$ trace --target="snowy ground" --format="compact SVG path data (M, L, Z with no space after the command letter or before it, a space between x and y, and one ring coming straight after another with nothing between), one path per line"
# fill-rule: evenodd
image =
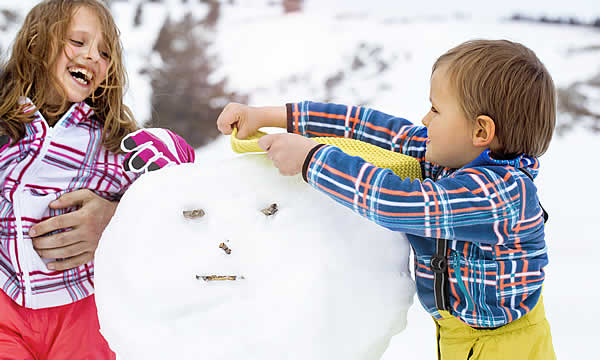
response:
M252 104L269 105L304 99L321 100L325 98L344 103L361 103L418 121L428 108L428 82L431 65L442 52L463 41L474 38L505 38L521 42L533 49L547 66L559 86L566 86L575 81L588 79L600 71L600 51L575 51L600 44L600 32L590 28L506 22L503 17L518 11L528 15L577 16L583 20L600 17L600 8L596 1L506 1L493 3L476 1L410 3L380 0L360 1L309 0L306 13L282 18L278 10L252 7L266 1L239 1L243 6L226 8L218 27L215 46L211 49L223 62L214 80L228 76L230 89L248 93ZM585 189L594 185L600 174L596 166L600 137L579 129L562 138L555 137L549 151L541 158L542 170L537 182L542 203L551 216L547 228L550 263L548 267L544 298L558 358L594 358L596 329L592 322L600 315L597 305L600 295L592 278L600 249L598 231L593 225L600 220L596 205L600 200L599 192ZM134 29L131 24L137 0L128 3L114 1L113 10L122 30L131 82L128 101L139 118L145 118L149 112L149 78L137 72L147 64L161 64L150 49L162 20L172 11L174 17L179 16L186 7L197 6L196 12L204 12L193 0L184 5L178 0L165 1L169 5L150 3L141 29ZM408 358L435 359L434 325L418 302L409 310L407 330L394 338L383 359L387 360ZM328 93L322 83L341 70L346 74L341 84ZM224 139L219 139L211 146L198 150L199 158L221 156L210 152L222 147ZM13 7L26 11L36 0L10 1ZM372 60L355 72L349 72L356 57ZM14 36L15 28L1 34L3 41ZM373 59L388 63L389 67L380 71Z

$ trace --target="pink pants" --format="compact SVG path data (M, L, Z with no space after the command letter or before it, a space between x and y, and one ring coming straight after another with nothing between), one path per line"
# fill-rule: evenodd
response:
M35 310L22 307L13 302L4 292L0 290L0 359L23 360L40 360L44 359L57 360L67 359L71 360L106 359L116 360L116 354L111 351L106 341L100 333L94 295L71 304L55 307Z

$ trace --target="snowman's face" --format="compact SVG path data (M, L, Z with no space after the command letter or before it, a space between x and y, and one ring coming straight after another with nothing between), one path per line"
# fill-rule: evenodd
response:
M249 155L214 164L183 165L144 175L125 194L110 225L105 231L96 255L96 297L103 334L117 354L129 359L199 358L222 359L256 358L341 359L376 359L385 348L390 336L403 328L407 309L414 293L414 287L408 275L408 245L403 235L386 230L354 214L304 183L300 177L281 177L263 155Z

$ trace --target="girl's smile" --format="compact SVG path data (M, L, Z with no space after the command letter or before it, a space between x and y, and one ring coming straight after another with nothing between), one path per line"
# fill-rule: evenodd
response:
M106 77L110 57L103 36L103 29L97 15L89 8L81 5L74 13L67 34L64 47L59 56L55 69L55 74L59 82L65 90L68 102L73 103L84 101L94 92Z

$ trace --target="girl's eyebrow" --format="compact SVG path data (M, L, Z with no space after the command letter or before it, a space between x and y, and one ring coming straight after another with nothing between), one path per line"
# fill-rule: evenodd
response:
M82 30L72 30L74 31L69 31L69 34L72 35L82 35L86 36L90 34L86 31Z
M90 34L88 31L82 30L75 30L68 32L68 36L80 35L87 39L87 36L88 38ZM101 47L102 46L107 46L107 41L104 36L102 36L99 43Z

